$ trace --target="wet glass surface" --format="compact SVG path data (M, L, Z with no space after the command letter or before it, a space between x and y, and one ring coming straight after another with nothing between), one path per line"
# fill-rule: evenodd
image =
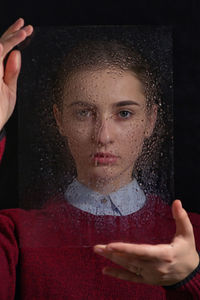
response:
M30 218L27 223L33 222L31 240L27 238L28 243L48 244L43 235L51 230L54 245L64 241L67 245L80 246L113 240L137 241L141 233L140 229L154 215L154 199L161 199L169 204L173 198L173 161L172 70L172 41L170 29L166 27L134 26L83 26L81 27L51 28L37 28L32 42L23 52L23 60L22 73L19 80L19 173L20 207L28 209L38 209L30 212ZM72 239L65 237L66 227L71 233ZM153 242L152 237L146 237L145 242ZM138 229L132 237L134 225ZM37 240L33 238L36 234Z

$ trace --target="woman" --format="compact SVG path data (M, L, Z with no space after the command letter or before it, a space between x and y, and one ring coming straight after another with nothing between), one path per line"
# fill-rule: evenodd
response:
M77 178L66 191L67 200L78 206L82 209L95 214L112 214L114 208L115 214L129 214L143 206L145 197L135 178L133 183L133 169L140 154L145 140L151 136L157 116L157 106L153 100L156 93L144 82L150 83L144 63L139 56L116 41L97 41L87 42L77 45L64 60L58 74L55 91L54 115L60 132L67 144L74 161L77 174ZM124 198L120 200L114 192L119 191L122 187L124 196L129 194L124 189L125 185L138 199L133 200L130 196L126 199L131 203L126 203ZM112 201L117 201L124 213L116 207ZM79 198L77 194L78 189L82 190ZM98 200L94 201L91 197L95 198L95 190ZM146 103L146 94L151 95ZM124 57L129 57L129 61L125 62ZM111 199L106 199L112 192ZM74 196L74 188L76 191L76 200ZM130 205L135 207L132 212ZM90 198L90 190L93 192ZM104 195L101 200L100 194Z
M77 169L77 178L66 191L65 198L61 197L55 202L49 203L41 210L32 210L28 212L20 209L2 211L0 221L1 234L0 245L1 276L2 280L0 284L1 299L13 299L14 295L20 295L20 299L145 299L198 299L200 283L199 264L199 256L196 249L192 226L187 214L182 207L180 201L176 200L172 206L173 218L170 212L170 208L155 196L145 197L132 176L132 171L146 138L150 138L155 125L157 114L157 105L151 100L147 101L145 74L141 69L137 69L138 61L133 69L126 67L121 69L119 65L101 60L101 64L95 63L77 68L73 65L61 76L63 101L54 105L54 113L60 133L66 140ZM16 97L16 83L20 68L20 55L18 51L12 51L8 58L4 74L2 64L1 69L0 124L2 129L14 109ZM32 33L32 27L23 27L23 19L19 20L11 26L1 39L0 54L3 60L9 50ZM198 215L189 214L194 225L197 249L200 245L199 230L200 223ZM110 277L102 277L101 270L105 263L104 257L124 268L116 268L111 264L102 272L127 281L118 281ZM119 195L122 189L123 197L128 194L129 190L136 189L139 196L132 201L129 197L121 200ZM134 243L108 243L112 241L118 241L123 238L123 242L130 240ZM80 202L80 195L87 190L87 197ZM94 246L95 254L91 247L100 241L106 244ZM6 138L2 136L1 150L4 146ZM16 292L16 276L19 281ZM174 217L176 225L176 233L174 222ZM129 149L134 149L131 154ZM104 201L99 201L102 196Z

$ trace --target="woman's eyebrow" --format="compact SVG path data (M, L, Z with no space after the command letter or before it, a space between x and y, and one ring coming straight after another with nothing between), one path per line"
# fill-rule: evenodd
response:
M116 103L114 103L114 106L119 107L129 105L135 105L139 106L141 105L137 102L132 100L122 100L124 101L120 101ZM96 107L96 105L90 102L84 101L75 101L68 105L68 107L77 106L75 105L87 106L94 107L92 108Z
M67 106L70 107L77 105L88 106L94 107L95 105L85 101L75 101L77 102L73 102Z
M123 101L122 101L115 103L115 106L118 107L129 105L135 105L139 106L141 105L137 102L132 100L125 100Z

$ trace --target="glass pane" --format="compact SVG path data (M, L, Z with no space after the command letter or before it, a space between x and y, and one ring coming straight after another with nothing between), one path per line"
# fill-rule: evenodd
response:
M105 243L113 241L121 241L136 242L140 240L143 225L148 226L149 220L153 218L158 202L169 203L173 198L173 158L172 127L173 123L172 108L172 46L171 31L169 27L133 26L79 26L60 28L37 28L31 44L23 50L23 60L22 73L19 80L19 173L20 207L27 209L29 214L28 222L32 224L32 232L28 233L31 238L23 241L28 241L29 245L58 246L64 241L66 247L92 246L97 243ZM154 236L145 234L143 242L154 242ZM50 241L46 237L49 233L52 237ZM165 240L164 234L161 240Z

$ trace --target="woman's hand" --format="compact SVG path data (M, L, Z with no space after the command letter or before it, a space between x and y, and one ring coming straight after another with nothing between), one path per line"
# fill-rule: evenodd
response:
M21 55L19 51L15 50L11 51L14 47L26 39L26 37L31 35L33 31L33 27L30 25L24 27L24 20L20 17L14 24L10 26L7 30L0 38L0 130L1 130L13 112L15 105L16 101L16 97L17 81L21 66ZM5 68L3 63L6 56L10 52Z
M199 264L199 256L196 250L192 225L186 212L182 207L180 200L175 200L172 206L172 211L176 224L176 232L175 236L170 244L161 244L155 245L141 244L111 243L107 245L97 245L93 248L95 252L109 259L123 268L104 268L103 273L114 277L135 282L163 286L172 285L186 278Z

